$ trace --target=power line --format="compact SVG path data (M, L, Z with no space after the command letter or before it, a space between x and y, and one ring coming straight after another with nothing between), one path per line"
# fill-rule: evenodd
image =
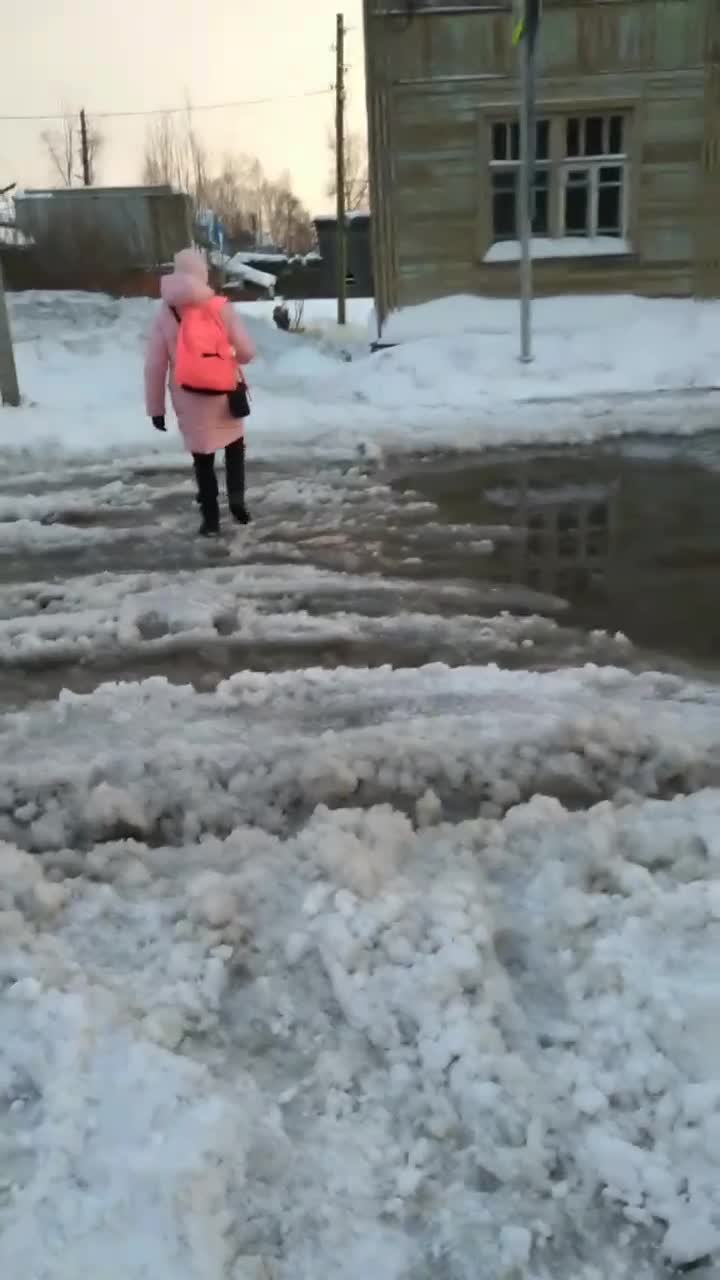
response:
M88 112L88 116L93 120L108 119L134 118L202 112L241 108L327 96L333 93L332 87L296 94L238 101L230 101L196 105L188 102L182 106L141 110ZM50 114L0 115L0 122L41 122L64 121L71 112Z

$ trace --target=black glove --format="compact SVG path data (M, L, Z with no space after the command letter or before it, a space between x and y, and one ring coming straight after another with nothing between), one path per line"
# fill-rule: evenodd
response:
M155 429L162 432L166 432L165 419L165 415L152 416L152 424Z

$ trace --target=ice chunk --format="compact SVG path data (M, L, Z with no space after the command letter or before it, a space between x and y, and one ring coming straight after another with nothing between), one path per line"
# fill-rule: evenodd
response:
M190 909L193 918L213 928L221 928L231 922L237 914L239 905L236 894L228 878L217 872L207 871L197 876L189 886Z
M510 1268L519 1267L523 1268L529 1265L532 1247L532 1235L526 1228L513 1226L506 1226L501 1229L500 1236L500 1247L503 1266Z
M233 1267L231 1280L279 1280L280 1274L273 1260L263 1258L257 1255L249 1256L237 1260Z
M690 1210L680 1214L668 1229L663 1242L663 1250L668 1262L677 1267L688 1267L706 1258L710 1258L720 1252L720 1229L707 1219L699 1218Z

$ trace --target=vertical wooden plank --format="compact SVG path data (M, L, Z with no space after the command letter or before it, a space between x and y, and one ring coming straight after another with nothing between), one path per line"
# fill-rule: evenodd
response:
M654 64L657 69L674 70L686 66L696 66L703 61L703 20L704 0L655 0L656 26L654 48Z
M657 64L656 51L657 37L656 31L659 18L657 4L644 4L622 9L618 16L618 42L619 56L618 67L625 71L653 69Z
M375 13L375 0L364 0L365 43L371 221L371 243L376 311L380 330L390 311L396 305L397 287L397 253L393 212L393 183L392 134L389 119L390 110L386 46L383 41L383 21Z
M579 7L574 15L577 26L577 62L578 70L587 74L600 70L620 67L619 21L620 13L617 8L600 5L592 7Z
M720 217L720 10L716 0L705 0L704 138L702 158L703 192L697 212L696 237L695 292L700 297L720 297L720 240L718 236L718 221Z

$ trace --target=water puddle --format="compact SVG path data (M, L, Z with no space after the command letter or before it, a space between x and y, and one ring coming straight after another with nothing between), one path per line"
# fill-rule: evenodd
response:
M456 540L455 564L463 563L463 574L499 583L515 583L567 601L566 623L587 630L620 631L641 647L720 668L720 431L692 439L628 439L590 449L498 452L481 457L439 457L394 478L401 491L412 490L437 506L440 521L464 531ZM481 554L465 555L462 543L472 542L474 526L493 544Z
M0 547L0 704L16 706L69 689L86 693L103 680L139 680L155 674L206 689L241 668L269 671L315 666L497 665L543 670L594 663L680 671L714 678L720 670L720 432L690 439L625 439L601 448L514 450L397 460L379 472L328 466L321 475L271 466L253 468L250 495L255 521L211 548L194 537L197 518L190 481L164 471L139 493L132 472L121 481L117 507L92 509L84 477L64 477L66 520L53 530L41 519L5 527L5 545ZM29 489L32 512L51 510L41 475ZM89 510L94 523L71 519ZM618 632L633 645L613 640Z

